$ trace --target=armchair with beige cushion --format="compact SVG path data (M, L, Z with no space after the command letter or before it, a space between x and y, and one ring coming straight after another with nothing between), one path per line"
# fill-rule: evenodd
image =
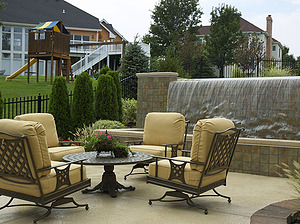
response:
M0 207L0 210L10 207L21 206L35 206L42 207L47 209L46 213L34 220L34 223L41 219L46 217L51 213L52 209L75 208L83 206L88 210L88 204L77 204L72 197L65 197L90 185L90 180L86 175L86 170L82 163L77 165L70 162L67 163L51 161L47 145L45 129L41 123L30 121L21 121L9 119L0 119L0 196L6 196L11 198L6 205ZM23 204L12 204L13 199L20 199L33 203ZM59 206L71 202L75 205L71 207L67 207Z
M55 121L53 115L48 113L29 113L27 114L20 115L13 118L16 120L31 121L40 122L44 127L46 131L46 136L48 148L51 160L58 161L63 161L63 156L74 153L78 153L83 152L85 151L83 146L78 145L66 146L60 146L60 144L57 133Z
M149 173L147 177L147 183L150 183L173 189L173 191L167 191L161 198L148 200L150 205L155 201L169 202L186 200L187 204L203 209L207 215L207 209L195 204L192 200L193 198L207 196L218 196L226 198L230 204L231 200L229 197L222 195L215 190L215 188L222 185L226 185L226 180L231 161L238 139L241 130L235 128L234 124L230 120L223 118L213 118L209 119L199 120L196 124L193 130L193 137L192 142L191 157L177 157L171 158L155 157L155 161L149 165ZM214 190L215 195L203 195L201 194L210 190ZM163 200L167 196L175 197L180 199L170 200Z
M145 119L144 128L143 141L138 142L134 141L135 145L130 145L130 150L133 152L142 152L151 154L155 156L172 157L182 155L182 150L184 146L186 134L187 129L185 118L182 114L174 112L152 112L147 114ZM124 177L126 179L127 175L136 174L138 173L132 173L134 169L139 168L144 168L145 173L147 173L145 166L146 164L137 164L132 168L131 172Z

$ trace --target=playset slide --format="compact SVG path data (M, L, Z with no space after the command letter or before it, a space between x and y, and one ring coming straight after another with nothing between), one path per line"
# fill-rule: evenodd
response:
M10 81L11 80L26 70L27 70L28 66L28 63L25 64L25 65L21 67L21 68L11 75L7 77L6 76L6 81ZM37 59L34 58L30 60L29 65L30 66L31 66L37 62Z

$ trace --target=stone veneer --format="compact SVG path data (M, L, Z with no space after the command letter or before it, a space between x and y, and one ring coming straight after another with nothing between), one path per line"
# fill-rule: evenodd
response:
M143 127L144 125L145 116L150 112L166 112L167 104L167 97L168 93L169 83L177 80L178 73L170 72L153 72L151 73L137 73L138 80L137 101L137 121L136 123L137 127Z

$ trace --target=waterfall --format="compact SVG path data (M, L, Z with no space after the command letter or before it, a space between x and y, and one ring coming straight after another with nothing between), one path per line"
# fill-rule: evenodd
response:
M242 137L300 140L300 77L267 77L265 78L238 78L181 80L170 83L168 93L167 110L171 112L181 112L191 123L190 132L194 124L200 119L216 117L224 117L232 120L238 128L244 128Z

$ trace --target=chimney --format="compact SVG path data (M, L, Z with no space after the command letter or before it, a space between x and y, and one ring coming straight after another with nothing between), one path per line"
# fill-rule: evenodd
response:
M266 31L268 34L266 46L266 57L267 59L271 59L272 55L272 23L273 21L271 15L268 15L267 19L266 17Z

